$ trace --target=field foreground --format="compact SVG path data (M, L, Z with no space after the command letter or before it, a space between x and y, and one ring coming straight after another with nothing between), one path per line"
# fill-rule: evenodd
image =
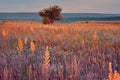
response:
M85 22L85 21L69 23L44 25L42 23L31 21L0 21L0 80L105 80L109 79L110 80L120 80L120 26L120 21L103 21L99 22L95 21Z

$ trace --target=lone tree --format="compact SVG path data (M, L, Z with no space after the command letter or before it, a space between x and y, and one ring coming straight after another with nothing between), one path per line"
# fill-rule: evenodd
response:
M61 20L62 19L61 14L62 8L58 7L60 6L54 5L56 6L52 6L48 8L46 8L44 9L39 12L39 15L43 17L42 21L45 25L46 24L54 23L55 20Z

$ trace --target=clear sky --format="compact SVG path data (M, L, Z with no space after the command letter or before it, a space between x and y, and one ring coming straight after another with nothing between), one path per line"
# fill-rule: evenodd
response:
M120 0L0 0L0 12L37 12L42 9L45 8L46 8L52 5L56 5L54 4L58 5L63 8L63 12L69 13L67 12L74 13L115 13L120 14Z

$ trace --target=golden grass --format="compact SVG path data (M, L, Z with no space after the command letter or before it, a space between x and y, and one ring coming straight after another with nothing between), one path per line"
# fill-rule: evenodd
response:
M44 56L44 66L47 70L49 68L50 64L50 54L48 48L48 46L46 46L46 48Z
M120 24L111 22L112 23L104 22L88 22L87 24L83 22L79 22L62 24L56 24L44 25L38 22L26 21L5 21L3 25L0 25L0 61L1 64L0 69L0 76L2 76L2 80L6 77L7 80L9 76L12 80L20 79L23 80L33 80L31 79L40 80L49 80L47 79L54 80L52 79L59 80L104 80L108 79L108 65L107 65L111 60L114 64L113 69L116 67L119 69L120 64L119 63L119 55L120 47L119 49L120 37ZM118 75L119 70L118 71L114 70L112 73L112 64L109 64L109 79L112 80L117 79L119 80ZM45 45L49 45L46 48L45 49ZM1 21L0 20L0 24L3 22ZM11 75L6 75L9 73ZM17 49L16 51L16 47L17 45ZM5 34L8 33L7 35ZM31 54L32 51L32 56ZM23 55L21 56L18 55Z
M24 44L27 44L28 40L28 38L26 36L24 39Z
M120 75L115 69L113 74L112 70L112 64L113 63L109 62L109 75L108 76L109 80L120 80Z
M96 41L97 39L97 32L95 31L93 35L93 41Z
M2 32L2 36L5 37L9 34L8 33L7 31L3 29Z
M9 75L7 67L5 67L3 71L3 80L8 80L8 75Z
M32 65L30 64L28 68L28 72L29 80L33 79L31 78L33 70L32 72Z
M33 54L35 50L35 45L33 41L31 41L30 44L30 49Z
M49 80L49 76L50 74L49 70L50 64L50 54L48 48L48 46L46 46L45 55L44 53L43 60L44 58L43 67L43 72L44 78L45 80Z
M22 52L24 46L21 38L19 36L17 46L17 50L20 52Z

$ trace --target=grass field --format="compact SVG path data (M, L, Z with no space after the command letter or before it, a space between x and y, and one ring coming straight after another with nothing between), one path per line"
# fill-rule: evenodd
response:
M120 80L120 26L120 21L115 21L107 22L109 21L102 22L92 21L88 22L82 21L70 23L58 24L43 25L42 23L31 21L0 21L0 80L108 80L106 79L113 80Z

